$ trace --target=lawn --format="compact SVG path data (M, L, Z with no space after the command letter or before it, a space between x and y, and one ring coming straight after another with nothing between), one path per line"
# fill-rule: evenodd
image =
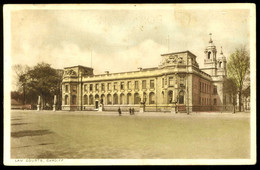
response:
M176 117L172 116L167 117L137 116L117 116L116 114L107 116L101 115L71 115L74 113L64 115L60 114L51 114L47 112L39 113L35 111L12 111L11 116L11 158L63 158L102 159L106 158L115 159L224 159L238 159L249 158L250 154L250 128L249 117L236 118L235 116L224 117L216 116L209 117L189 116Z

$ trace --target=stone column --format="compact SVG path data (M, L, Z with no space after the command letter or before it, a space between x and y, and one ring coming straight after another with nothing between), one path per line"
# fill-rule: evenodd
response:
M56 111L56 104L57 102L56 95L54 95L54 102L53 107L53 111Z
M38 97L37 110L38 112L40 109L40 102L41 100L39 95Z

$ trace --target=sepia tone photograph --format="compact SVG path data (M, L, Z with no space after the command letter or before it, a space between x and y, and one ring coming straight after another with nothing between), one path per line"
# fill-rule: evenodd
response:
M241 4L228 4L99 4L29 5L4 5L4 16L4 165L10 165L244 165L256 163L256 20L255 5L247 3Z

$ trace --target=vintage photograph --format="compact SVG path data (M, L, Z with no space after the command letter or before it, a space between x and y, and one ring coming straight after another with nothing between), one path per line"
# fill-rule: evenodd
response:
M220 165L256 164L256 20L255 5L247 3L241 4L109 4L13 5L4 5L4 165Z

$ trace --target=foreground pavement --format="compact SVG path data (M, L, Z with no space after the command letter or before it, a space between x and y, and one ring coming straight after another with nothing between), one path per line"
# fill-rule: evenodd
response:
M168 112L151 112L137 113L132 116L125 112L120 116L115 112L73 111L75 112L63 111L48 111L16 110L11 112L11 158L17 159L20 158L53 158L76 159L130 159L208 159L220 159L249 158L250 152L250 113L239 113L235 114L229 113L192 113L188 115L184 113L175 114Z

